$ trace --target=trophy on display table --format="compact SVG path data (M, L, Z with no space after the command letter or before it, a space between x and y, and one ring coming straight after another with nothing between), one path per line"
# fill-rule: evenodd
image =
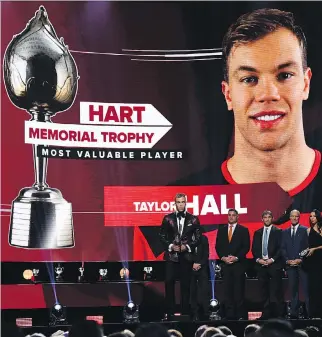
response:
M64 266L63 268L59 263L57 267L55 267L55 273L57 274L56 277L56 282L62 282L63 280L62 274L64 270Z
M121 280L128 280L129 278L129 269L128 269L125 267L124 267L120 270L120 274Z
M107 277L108 272L107 269L99 269L99 273L100 277L99 278L99 282L107 282L108 280L108 275Z
M84 282L85 280L84 274L84 270L85 270L83 266L78 269L80 273L80 275L78 277L78 282Z
M59 40L45 10L42 5L20 34L14 36L8 46L4 55L4 81L8 96L15 106L28 112L31 116L30 123L38 124L40 128L50 124L52 116L71 107L76 96L78 76L76 64L62 38ZM46 182L48 158L39 156L39 147L47 148L49 147L41 144L33 144L33 154L35 178L35 182L32 187L22 188L18 196L12 203L12 208L9 235L9 244L14 247L43 249L74 247L74 234L72 216L72 205L64 199L60 191L54 188L50 188Z
M39 273L39 269L32 269L33 276L32 280L35 284L37 282L37 278Z
M144 278L143 276L144 281L149 281L153 279L154 278L152 272L153 272L153 268L151 267L146 266L143 270L144 270Z

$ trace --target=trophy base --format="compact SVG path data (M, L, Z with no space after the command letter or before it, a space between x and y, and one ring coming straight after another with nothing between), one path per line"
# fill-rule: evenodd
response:
M106 283L110 281L107 279L99 279L98 282L101 283Z
M85 282L85 280L84 276L78 276L78 282L80 283Z
M32 249L54 249L74 247L74 235L72 215L72 205L63 198L61 193L58 189L48 188L40 190L34 187L30 188L25 188L20 191L19 195L12 203L11 219L10 223L9 240L10 245L16 247Z

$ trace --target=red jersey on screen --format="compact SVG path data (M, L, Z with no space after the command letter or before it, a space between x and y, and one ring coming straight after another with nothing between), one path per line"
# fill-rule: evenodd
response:
M311 170L309 174L305 179L303 182L302 182L296 187L289 191L288 190L289 195L293 197L294 196L298 194L302 191L309 186L316 177L319 171L321 160L321 154L318 150L314 150L315 154L315 159ZM227 160L223 162L221 169L224 177L229 184L237 184L232 177L229 171L228 170L228 158Z

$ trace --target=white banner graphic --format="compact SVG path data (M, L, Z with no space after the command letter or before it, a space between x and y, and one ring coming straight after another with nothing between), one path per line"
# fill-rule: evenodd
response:
M43 123L32 121L25 121L25 143L43 145L74 147L103 148L134 149L152 148L173 126L156 127L148 126L100 126L78 125L69 124L47 123Z
M69 147L104 148L131 149L150 149L172 128L172 124L156 109L150 104L130 104L112 103L80 102L80 121L82 124L70 124L44 123L33 121L25 121L25 143L43 145ZM83 124L99 124L95 126Z
M97 124L120 125L129 126L133 125L152 126L173 126L152 104L132 104L110 103L86 102L80 102L80 124Z

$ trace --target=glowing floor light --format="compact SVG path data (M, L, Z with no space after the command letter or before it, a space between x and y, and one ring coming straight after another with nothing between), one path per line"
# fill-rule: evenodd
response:
M68 324L67 320L66 311L66 307L61 305L60 303L57 303L51 308L50 313L50 320L49 325L54 326L59 325L63 325Z
M139 307L133 301L129 301L124 307L123 312L123 322L129 324L135 323L139 323L140 322L139 317Z
M218 300L213 298L213 299L210 300L209 309L209 320L219 320L221 319L220 312L220 304Z

